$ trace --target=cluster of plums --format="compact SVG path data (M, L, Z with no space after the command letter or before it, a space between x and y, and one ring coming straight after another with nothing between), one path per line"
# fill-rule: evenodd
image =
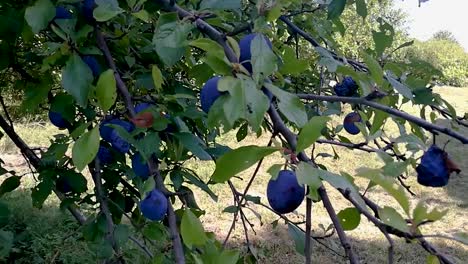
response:
M223 93L218 90L218 82L221 77L215 76L208 80L202 88L201 90L200 97L201 107L204 112L208 113L211 107L214 103ZM252 73L251 54L251 44L253 40L257 35L263 38L270 49L272 49L272 43L267 37L262 34L258 33L253 33L245 36L239 41L240 53L239 60L241 64L248 72ZM262 88L262 90L267 97L272 100L273 96L271 92L265 88Z
M420 163L416 168L417 176L417 180L419 184L430 187L442 187L447 185L449 180L450 174L454 172L460 173L460 170L454 162L452 162L447 153L436 145L434 143L423 155L421 159Z
M346 76L341 83L336 84L333 89L334 89L336 95L346 97L358 96L358 89L359 87L355 81L350 76ZM343 126L346 132L353 135L356 135L360 133L360 128L355 124L362 122L362 118L358 112L353 112L346 115L343 122Z
M99 129L102 140L97 155L102 165L113 164L115 155L130 153L130 145L125 139L121 137L117 129L108 125L117 126L130 133L135 129L135 125L130 122L116 118L107 118L101 122ZM167 199L161 191L154 189L140 202L140 209L143 215L148 219L155 221L159 221L163 219L167 210ZM132 169L136 176L144 180L148 179L150 175L150 170L148 164L138 152L131 155L131 163ZM54 125L60 128L71 128L70 122L63 118L60 113L49 111L49 118ZM56 183L57 189L64 193L68 193L73 190L65 178L59 177ZM147 110L152 104L142 103L135 106L135 112L138 114ZM170 130L169 126L166 130Z

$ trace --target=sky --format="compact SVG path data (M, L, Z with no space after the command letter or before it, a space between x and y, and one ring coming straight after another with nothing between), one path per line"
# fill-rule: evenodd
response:
M465 51L468 51L468 0L430 0L423 3L418 8L418 0L394 0L396 7L400 8L409 15L408 20L409 32L411 36L423 41L428 39L436 32L440 30L447 30L453 33L458 42L464 47Z

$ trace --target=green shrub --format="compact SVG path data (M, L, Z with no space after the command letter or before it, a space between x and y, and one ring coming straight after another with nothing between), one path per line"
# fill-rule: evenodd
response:
M468 84L468 53L466 53L461 45L454 41L437 39L433 39L423 42L416 42L414 46L408 49L408 53L407 54L410 59L417 59L426 61L442 72L443 76L440 77L440 82L445 85L460 87L467 86Z

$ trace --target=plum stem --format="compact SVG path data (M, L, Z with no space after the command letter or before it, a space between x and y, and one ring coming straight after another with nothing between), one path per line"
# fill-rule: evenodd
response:
M310 198L306 197L306 222L305 227L306 225L305 236L305 247L304 252L306 260L305 264L310 264L312 263L311 256L311 229L312 223L311 225L312 211L312 201Z

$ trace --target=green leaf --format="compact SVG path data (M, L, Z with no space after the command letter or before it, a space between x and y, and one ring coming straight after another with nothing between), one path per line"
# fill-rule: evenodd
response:
M380 219L386 224L404 232L409 232L409 227L404 219L394 208L386 206L378 209Z
M144 181L142 189L140 192L142 199L146 198L147 195L145 195L155 189L156 185L156 183L154 177L149 177L148 179Z
M276 179L278 176L280 170L282 169L283 165L281 164L275 164L271 166L267 171L271 176L272 181L273 180L277 180Z
M356 0L356 8L357 14L363 18L367 18L366 17L368 14L367 5L365 1L366 0Z
M425 221L437 221L441 219L447 214L448 210L449 209L439 211L435 207L433 210L429 211L423 201L419 201L417 205L413 211L413 220L415 225L417 225Z
M209 186L197 177L188 172L182 171L174 171L177 172L182 173L183 177L184 177L192 184L198 187L204 191L208 194L209 194L213 201L217 202L218 200L218 198L216 194L208 187Z
M185 245L190 248L194 245L197 246L203 246L206 242L208 238L207 237L204 231L204 229L199 219L194 215L190 209L185 209L181 222L181 227L180 225L182 239Z
M238 207L233 205L234 206L229 206L225 208L224 207L223 213L235 213L239 211L239 208Z
M330 4L328 6L328 12L327 19L329 20L333 20L339 17L343 12L345 8L346 2L346 0L332 0Z
M45 29L55 16L55 8L50 0L37 0L34 5L26 8L25 13L25 19L31 28L33 32L37 34L43 29Z
M133 15L133 16L147 23L150 22L150 14L145 10L143 9L139 11L131 14Z
M2 227L9 223L10 211L7 204L0 201L0 227Z
M124 10L119 7L119 4L117 0L97 0L95 1L97 6L93 11L93 15L97 22L103 22L107 21L111 19L119 14L124 12Z
M240 127L239 126L238 132L236 134L236 138L238 142L243 141L241 140L245 139L248 134L248 125L249 124L245 123Z
M198 48L205 51L205 52L209 52L217 56L222 59L225 57L224 50L222 46L218 43L208 38L200 38L190 42L190 45Z
M105 113L113 106L117 97L116 82L113 70L109 69L101 74L97 83L96 90L95 89L96 96L98 103Z
M317 139L321 136L321 132L331 118L324 116L313 116L309 121L301 130L299 134L296 149L296 154L304 150L313 144L314 144Z
M61 177L65 178L66 182L71 186L72 190L76 193L82 193L86 191L87 189L87 181L85 177L80 173L76 173L75 171L71 170L67 170L63 172L61 172Z
M11 232L0 229L0 259L2 259L10 254L10 250L12 249L14 242L14 234Z
M97 126L92 129L92 130L87 132L80 137L75 143L72 150L72 158L75 165L78 171L81 171L95 158L99 148L99 127Z
M177 133L173 135L190 151L201 160L212 160L211 156L205 151L206 146L205 145L203 141L199 138L191 133Z
M0 186L0 197L2 197L5 193L10 192L16 189L20 185L20 181L21 177L17 176L11 176L3 181L3 182Z
M223 106L226 117L231 126L240 118L246 119L252 127L253 131L257 131L263 120L265 114L269 107L269 101L267 96L257 88L253 80L249 78L244 78L222 77L218 83L218 90L223 91L229 91L230 96L227 99Z
M157 154L159 151L159 146L161 141L159 136L158 133L152 132L148 133L146 133L146 135L142 138L138 139L134 144L135 147L145 160L149 159L153 154ZM123 129L122 128L123 131L118 130L119 135L123 136L128 142L132 144L133 140L127 140L131 138L131 136Z
M244 146L233 150L228 152L219 158L216 163L216 168L214 173L211 177L213 181L220 183L228 180L232 177L250 167L262 158L271 154L279 150L279 148L271 147L262 147L256 146L250 145L252 146Z
M302 255L306 254L305 253L304 251L305 247L305 233L297 227L294 225L290 223L288 223L288 232L289 234L293 239L295 243L295 247L296 251L297 252Z
M382 19L383 18L379 18L376 20L380 23L379 27L380 31L372 31L373 38L375 45L375 51L378 53L376 54L380 56L382 55L386 48L391 47L395 33L395 31L393 27Z
M340 211L337 215L344 230L349 231L349 230L353 230L358 227L361 219L361 215L357 209L353 207L349 207Z
M379 64L373 57L368 54L364 52L363 55L364 61L365 63L368 67L370 71L372 77L376 84L381 87L383 84L384 79L383 78L383 71L380 65Z
M326 66L329 71L333 72L337 71L338 67L343 65L343 63L335 59L331 52L326 49L322 47L315 47L316 52L319 53L320 57L319 64L323 66Z
M409 100L413 100L413 94L410 88L396 79L394 75L390 72L388 70L386 75L389 82L401 95L409 99Z
M308 69L309 65L308 61L306 60L300 60L296 58L296 55L294 50L290 47L286 46L284 49L284 53L282 57L283 59L283 64L280 69L281 74L290 74L294 76L296 76Z
M344 190L348 190L350 191L350 195L357 203L361 205L362 208L367 208L365 203L360 194L353 183L346 176L339 175L328 171L315 168L312 168L314 169L310 171L310 173L314 173L316 174L325 181L332 185L334 188Z
M260 80L261 76L266 77L268 76L277 70L277 58L273 51L267 44L262 34L257 34L251 43L250 50L251 48L251 62L253 71L253 75L256 80Z
M50 180L43 180L45 181L40 182L37 186L33 188L31 194L33 206L37 208L42 208L43 203L44 203L47 198L51 193L52 192L53 184Z
M307 122L308 120L304 105L296 95L287 92L269 83L265 83L265 87L272 92L274 96L279 100L278 105L279 109L284 116L290 121L294 123L299 127L303 127Z
M222 58L217 55L210 52L203 58L203 62L210 66L211 69L216 73L220 75L230 75L232 71L232 67L231 65L226 59Z
M143 232L142 232L144 236L150 239L160 241L164 241L164 239L167 235L166 228L161 222L150 222L143 230Z
M120 224L116 226L114 230L114 238L119 246L123 246L128 240L130 235L130 230L129 226L121 224Z
M462 232L461 232L454 234L454 236L455 240L463 244L468 246L468 233Z
M404 190L402 186L396 184L394 178L384 177L380 172L380 170L376 169L372 170L367 168L360 168L357 175L368 179L380 186L397 200L400 205L409 216L409 201Z
M426 259L426 263L429 264L440 264L440 262L437 256L435 255L428 255Z
M227 1L223 0L202 0L200 4L200 10L206 9L210 9L215 10L213 9L233 10L237 10L241 9L241 1L239 0L231 0Z
M405 172L408 166L408 163L406 162L389 162L391 163L387 163L382 169L383 169L383 174L387 176L395 178L399 176Z
M374 110L374 116L372 125L369 133L371 134L375 134L376 132L380 130L384 122L389 115L389 114L383 111L379 110Z
M62 85L67 92L73 97L80 106L87 107L88 97L93 78L91 70L82 60L77 54L73 54L69 59L63 69L62 74Z
M158 66L157 65L153 65L152 68L152 77L154 85L158 91L161 91L162 87L162 84L164 84L164 78Z
M176 13L164 13L159 16L158 24L153 37L153 46L158 55L166 66L172 66L180 60L185 53L187 45L187 38L189 33L193 27L190 23L180 22Z
M299 183L300 184L309 186L309 196L316 202L319 198L318 191L317 191L320 186L322 186L322 182L319 176L316 172L314 167L310 164L304 162L300 162L296 170L297 179Z

